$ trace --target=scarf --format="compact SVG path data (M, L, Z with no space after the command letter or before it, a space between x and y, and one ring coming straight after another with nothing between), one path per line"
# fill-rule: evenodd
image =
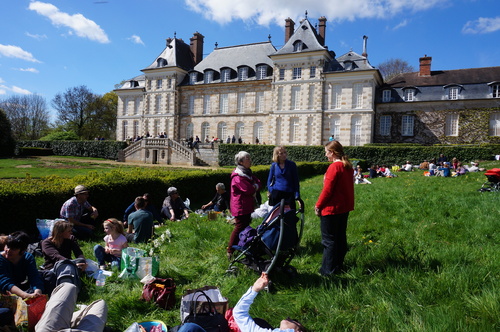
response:
M251 180L253 180L253 174L250 168L245 168L245 167L241 165L237 165L236 170L235 168L235 173L240 176L243 176L248 178Z

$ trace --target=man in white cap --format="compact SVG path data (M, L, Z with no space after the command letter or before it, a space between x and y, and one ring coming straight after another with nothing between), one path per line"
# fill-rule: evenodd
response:
M95 227L93 224L98 215L97 209L88 202L89 191L84 185L77 185L74 190L74 196L66 201L61 208L60 213L60 217L68 221L74 225L75 237L82 239L91 235Z

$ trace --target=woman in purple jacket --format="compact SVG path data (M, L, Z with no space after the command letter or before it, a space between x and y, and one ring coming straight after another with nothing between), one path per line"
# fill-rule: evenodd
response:
M236 167L231 176L231 184L230 207L231 213L235 220L234 228L231 234L227 249L228 258L231 259L234 251L232 246L238 244L239 233L249 226L251 221L251 214L254 210L255 202L255 197L261 188L260 180L252 174L251 168L251 158L249 152L241 151L235 155L235 161Z

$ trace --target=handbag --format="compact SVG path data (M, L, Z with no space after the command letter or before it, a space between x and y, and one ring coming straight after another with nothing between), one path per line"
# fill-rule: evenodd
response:
M16 326L27 325L29 331L34 331L35 326L42 316L47 302L47 295L41 295L33 298L23 299L16 295L3 295L0 300L0 306L11 309L12 312L14 312L14 320Z
M130 247L128 247L122 250L121 267L121 272L119 276L121 278L137 278L142 279L147 275L156 276L159 270L159 258L156 256L151 257L147 257L147 252L141 249Z
M175 294L176 286L172 278L163 279L159 278L156 278L144 285L141 297L142 300L149 301L153 301L160 307L166 310L173 308L175 304Z
M228 322L224 316L225 315L218 312L214 304L208 295L202 290L197 290L197 295L191 303L189 315L184 319L183 323L194 323L200 326L207 332L229 332ZM206 300L208 311L199 312L197 304L199 296L204 296Z
M227 305L228 301L227 298L223 297L220 291L217 287L213 286L204 286L204 287L192 290L187 290L184 294L181 300L180 311L180 318L182 323L188 315L192 312L192 305L195 304L195 311L198 313L205 313L210 312L209 304L207 299L209 298L215 309L219 313L224 315L227 309ZM204 295L204 298L200 299L198 295Z

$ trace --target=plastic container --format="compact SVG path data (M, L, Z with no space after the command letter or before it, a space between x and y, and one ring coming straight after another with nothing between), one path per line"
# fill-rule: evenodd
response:
M98 275L96 279L96 286L101 287L105 285L106 276L104 274L102 270L99 270Z
M157 320L154 320L150 321L140 322L139 325L141 325L146 331L150 331L151 328L155 326L161 325L162 331L163 332L167 332L167 325L162 321Z

